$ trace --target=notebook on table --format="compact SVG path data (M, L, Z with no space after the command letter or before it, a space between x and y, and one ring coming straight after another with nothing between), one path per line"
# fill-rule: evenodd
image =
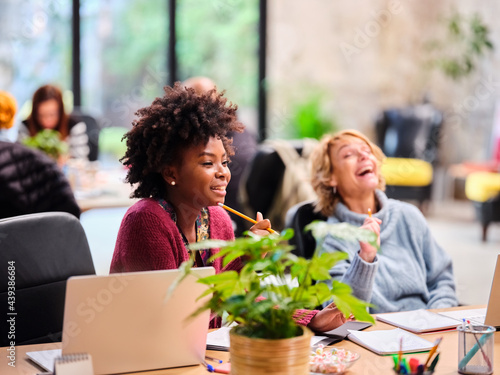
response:
M468 320L473 324L478 325L487 325L492 326L498 329L500 328L500 255L499 253L497 260L494 274L490 290L489 300L486 308L459 310L444 312L440 312L439 314L456 319L461 323L463 319Z
M431 350L434 345L433 343L421 337L406 331L399 328L390 330L355 331L349 331L348 339L366 348L375 353L380 355L395 354L399 352L401 343L402 344L401 353L414 353L427 351Z
M191 269L196 276L190 275L179 284L167 299L167 294L170 287L180 274L180 270L168 270L115 274L104 276L80 276L72 277L68 280L66 294L63 329L62 351L40 352L26 354L49 371L53 370L53 357L50 365L50 356L65 355L76 353L87 353L91 355L95 374L109 374L196 365L200 364L204 359L210 315L208 310L191 319L186 319L205 302L207 297L196 300L206 290L206 286L197 282L197 278L212 275L216 272L212 266Z
M376 314L376 319L383 322L396 326L415 333L421 333L442 330L454 329L460 324L456 319L423 309L416 310L391 313L384 313Z

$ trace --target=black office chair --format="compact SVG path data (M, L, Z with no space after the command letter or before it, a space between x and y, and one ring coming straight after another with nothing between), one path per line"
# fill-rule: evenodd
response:
M438 156L439 137L443 119L442 113L428 103L402 108L389 109L382 112L376 122L377 143L387 157L392 159L390 165L392 170L409 170L402 165L406 161L395 158L423 160L431 165L430 170L438 163ZM431 199L432 183L432 171L430 178L431 183L407 183L410 179L416 181L423 179L428 180L422 170L416 169L414 175L401 176L397 179L397 174L391 173L387 182L386 192L389 197L397 199L418 201L421 209ZM424 175L419 177L418 172Z
M16 345L61 341L66 284L68 277L76 275L96 274L86 236L78 219L68 213L58 212L47 212L13 217L0 220L0 277L3 281L0 285L0 303L7 313L2 320L0 336L0 346L10 346L10 341L15 341ZM15 324L11 324L6 321L13 316ZM15 340L8 336L11 331L15 334Z
M289 244L295 246L295 249L291 252L297 255L309 259L313 256L316 245L316 241L311 232L309 231L305 232L304 230L305 226L313 221L318 220L326 221L326 218L320 212L314 212L314 201L304 201L293 206L287 211L285 223L285 228L292 228L294 231L294 237L289 240Z

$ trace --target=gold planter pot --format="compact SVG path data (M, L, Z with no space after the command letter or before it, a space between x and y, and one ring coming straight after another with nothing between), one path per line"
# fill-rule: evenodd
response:
M309 329L303 327L304 335L286 339L267 339L251 338L239 335L234 333L234 329L230 331L230 349L231 371L231 375L260 375L264 374L283 375L304 375L309 374L310 340L313 334Z

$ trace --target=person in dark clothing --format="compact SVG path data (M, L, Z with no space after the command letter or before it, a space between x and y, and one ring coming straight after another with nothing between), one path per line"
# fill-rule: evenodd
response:
M86 124L82 121L77 121L65 112L62 91L57 87L53 85L44 85L35 91L32 101L32 109L31 113L26 120L22 121L19 127L19 140L22 141L27 137L32 137L41 131L47 129L58 131L61 139L68 143L70 157L80 159L88 159L89 151L87 129Z
M60 211L67 212L79 218L80 210L67 179L57 165L55 161L43 153L20 144L0 141L0 218L3 218L34 213L52 211Z

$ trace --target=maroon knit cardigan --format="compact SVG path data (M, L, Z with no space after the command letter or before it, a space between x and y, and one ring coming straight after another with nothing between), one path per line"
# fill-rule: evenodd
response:
M181 263L189 258L180 233L175 223L167 212L151 197L137 202L128 210L123 219L119 231L110 268L110 273L171 269L177 269ZM208 207L210 222L210 239L230 240L235 239L231 220L225 210L217 206ZM223 268L222 263L222 258L217 258L213 264L216 273L227 270L234 270L239 271L242 267L241 259L236 259ZM316 314L318 310L297 310L295 315L299 324L307 325ZM211 329L220 326L220 318L215 322L211 321ZM220 249L211 249L211 254L217 253Z

